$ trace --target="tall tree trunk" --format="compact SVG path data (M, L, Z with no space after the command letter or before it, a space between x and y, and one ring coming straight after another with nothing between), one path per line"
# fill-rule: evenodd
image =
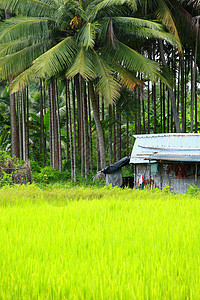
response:
M109 104L109 163L111 166L112 162L112 106L113 105Z
M92 145L93 147L92 138L92 130L91 115L91 110L90 99L89 86L88 88L88 107L89 123L89 134L90 132L89 137L90 153L90 171L93 172L93 152Z
M167 131L169 134L170 122L170 103L169 90L167 93Z
M60 170L59 169L59 158L58 141L58 126L57 122L56 107L55 86L55 82L53 81L51 85L51 105L52 115L51 113L52 119L52 148L54 149L53 164L53 168Z
M157 132L157 122L156 107L156 87L155 83L153 83L152 88L152 96L154 111L154 134L158 133Z
M71 158L70 156L71 162L71 178L73 181L74 177L74 172L73 155L73 139L72 128L71 111L70 94L69 85L69 81L70 80L66 79L66 90L68 102L69 121L69 125L70 139L70 148L71 152L70 150Z
M148 80L148 87L147 91L148 95L147 95L148 109L148 134L150 134L150 83Z
M116 146L116 160L119 161L120 159L120 114L117 110L116 114L117 118L117 133L116 137L117 135Z
M89 169L89 141L88 124L88 116L87 99L86 84L84 80L82 79L83 80L84 96L83 100L84 118L84 148L85 166L85 178L88 179Z
M18 128L19 144L19 156L21 162L23 158L22 149L22 129L21 114L21 103L20 94L18 90L17 95L17 107L18 123Z
M67 154L66 156L67 158L68 161L70 156L69 149L70 151L69 135L69 120L68 105L68 95L66 91L66 100L65 98L66 102L66 138Z
M81 92L79 77L79 75L77 75L74 77L75 83L76 92L77 100L77 112L78 134L78 149L80 153L81 151L81 104L80 106L81 100L81 95L80 90Z
M22 102L21 100L22 110L21 110L22 112L22 145L23 153L22 151L23 155L23 160L26 160L26 97L25 90L23 90L21 94L22 96L22 100L21 98Z
M182 132L181 131L179 119L179 116L177 112L176 102L175 95L172 89L168 88L169 93L171 101L171 106L174 118L176 131L178 133ZM164 54L163 43L160 39L159 41L160 51L161 59L163 66L167 66Z
M18 139L17 128L16 111L15 98L15 94L10 94L10 111L11 135L11 153L12 157L19 157L19 148Z
M138 113L138 133L141 134L141 97L140 88L138 85L137 89L138 93L138 108L139 106Z
M142 85L141 89L142 93L142 108L143 122L143 132L145 135L146 131L146 127L145 114L145 110L144 95L144 89Z
M162 133L163 123L163 114L162 116L163 110L163 97L162 90L163 92L162 87L162 83L160 80L160 133Z
M61 138L60 121L60 116L59 105L58 92L57 79L55 79L55 105L57 113L56 116L57 122L58 138L58 156L59 162L58 160L59 170L62 171L62 160L61 143Z
M43 79L43 90L44 104L44 114L45 116L47 112L46 101L46 92L45 87L46 89L45 79ZM47 137L46 128L44 131L44 154L46 151L46 141ZM46 157L45 159L45 166L46 164Z
M166 115L165 108L165 86L163 83L163 132L166 133L166 116L165 113Z
M106 162L105 147L103 131L101 125L99 115L99 113L96 100L94 90L93 83L90 79L88 82L90 94L93 111L94 118L96 126L97 131L97 135L99 143L100 156L101 166L102 169L106 167Z
M115 111L115 107L113 104L113 159L115 163L116 159L116 139L117 141L116 132L116 116Z
M191 112L190 119L191 117L190 131L192 134L193 130L193 126L194 110L194 98L195 94L194 77L195 76L194 73L195 73L193 69L194 69L193 61L193 57L191 57Z
M42 79L40 79L40 153L42 157L43 165L44 168L45 164L45 157L44 140L44 124L43 107L43 92Z
M127 137L126 142L126 155L129 156L129 123L128 118L127 116L126 127L126 133Z
M84 177L84 165L85 159L84 142L84 119L83 114L84 96L84 80L80 75L80 86L81 90L80 105L80 118L81 122L80 123L81 139L81 176Z
M30 159L29 158L29 89L27 85L26 90L26 143L27 155L26 160Z
M195 81L195 133L197 133L198 127L198 108L197 103L198 105L197 100L197 74L196 72Z
M73 108L73 148L74 160L73 158L74 164L74 182L78 181L77 180L77 171L76 164L77 166L76 159L76 113L75 96L75 81L74 83L72 92Z
M51 99L51 95L52 83L50 83L50 85L48 87L48 94L49 110L49 132L50 148L50 163L53 168L54 154L54 150L52 142L53 142L53 136L52 119L52 112L51 101L52 103Z
M181 114L182 128L182 132L186 132L185 115L185 108L184 97L185 99L184 91L185 93L184 86L184 61L183 54L181 54L179 55L180 61L180 65L181 81Z

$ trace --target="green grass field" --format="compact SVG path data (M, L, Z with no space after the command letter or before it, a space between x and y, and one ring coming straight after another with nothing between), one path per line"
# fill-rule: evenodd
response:
M10 188L4 188L0 190L0 299L140 299L200 299L200 196L177 195L155 191L155 192L100 188L57 188L42 190L33 185Z

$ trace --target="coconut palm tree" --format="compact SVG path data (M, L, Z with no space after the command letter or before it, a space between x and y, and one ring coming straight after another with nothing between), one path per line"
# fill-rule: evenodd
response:
M94 89L102 95L106 104L112 103L119 98L122 84L131 90L140 82L137 78L137 73L142 73L143 77L156 81L160 78L168 84L161 71L160 65L137 52L131 44L133 38L147 39L151 38L164 39L176 46L178 41L170 34L165 32L162 24L136 17L139 0L116 0L74 1L37 0L0 0L0 7L15 13L17 17L13 17L3 23L0 29L0 59L1 75L5 78L13 76L11 90L15 91L34 80L36 77L40 78L58 76L65 73L68 79L75 77L78 73L88 82L99 144L102 169L106 165L104 140L98 112L96 113L96 102ZM98 77L98 82L95 87L92 81Z

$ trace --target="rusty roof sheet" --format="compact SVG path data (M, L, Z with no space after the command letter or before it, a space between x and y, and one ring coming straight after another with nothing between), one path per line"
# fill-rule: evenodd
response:
M194 133L196 134L176 133L169 133L165 134L159 134L137 135L133 135L136 139L133 148L131 156L130 163L148 163L150 159L152 162L157 160L168 161L175 161L196 162L200 162L200 134Z

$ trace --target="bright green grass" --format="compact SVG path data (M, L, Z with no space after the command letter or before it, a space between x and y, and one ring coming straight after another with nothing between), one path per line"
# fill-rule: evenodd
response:
M154 192L113 189L56 188L49 190L42 190L34 186L0 189L0 299L140 299L200 299L200 198L183 195L176 195Z

